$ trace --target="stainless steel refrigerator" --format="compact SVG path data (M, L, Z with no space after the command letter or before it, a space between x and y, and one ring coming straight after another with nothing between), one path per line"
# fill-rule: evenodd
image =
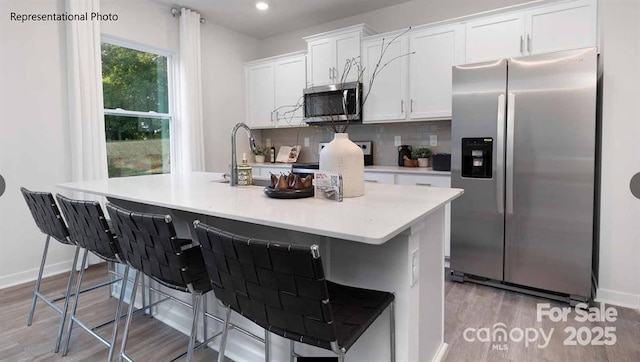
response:
M454 280L470 280L547 296L573 303L590 298L592 283L592 257L594 238L594 205L596 193L596 135L597 53L595 48L568 51L453 67L452 168L452 187L464 189L466 193L452 203L451 252L450 263Z

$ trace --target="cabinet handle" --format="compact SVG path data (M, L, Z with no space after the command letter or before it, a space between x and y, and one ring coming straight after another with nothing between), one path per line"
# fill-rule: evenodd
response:
M338 78L338 72L337 68L334 67L333 69L334 73L333 72L334 76L334 80L337 80Z
M332 81L333 77L333 70L331 66L329 69L329 79L331 79Z
M378 183L378 181L376 180L365 180L365 182L374 183Z
M520 36L520 51L522 55L524 52L524 40L523 36Z
M432 184L428 183L415 183L415 185L420 186L432 186Z
M404 113L404 100L401 100L401 113Z
M527 35L527 50L530 55L531 53L531 46L532 40L530 36L531 35Z
M410 112L413 113L413 107L414 101L412 98L410 101Z

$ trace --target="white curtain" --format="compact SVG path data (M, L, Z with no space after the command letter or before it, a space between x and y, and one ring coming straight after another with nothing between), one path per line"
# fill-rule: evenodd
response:
M177 110L178 118L174 125L173 172L181 173L195 171L204 171L205 164L204 149L202 91L201 75L200 14L189 9L182 8L179 23L180 47L179 61L178 100Z
M101 60L100 21L70 21L66 23L67 28L68 94L69 126L72 180L77 181L104 179L108 177L107 168L105 129L103 114L103 98L101 70ZM99 0L66 0L66 12L71 13L86 13L99 12Z
M67 47L68 115L72 181L80 181L102 179L108 178L104 119L103 115L103 100L101 60L100 21L70 21L66 23ZM66 12L77 14L99 12L99 0L66 0ZM79 198L101 200L101 198L74 193L73 198ZM90 253L88 265L102 261Z

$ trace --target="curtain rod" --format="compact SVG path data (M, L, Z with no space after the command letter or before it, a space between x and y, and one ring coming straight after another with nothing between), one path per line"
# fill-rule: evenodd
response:
M173 17L176 17L181 15L181 11L176 8L171 8L171 13ZM202 24L206 23L206 19L201 17L200 19L200 23Z

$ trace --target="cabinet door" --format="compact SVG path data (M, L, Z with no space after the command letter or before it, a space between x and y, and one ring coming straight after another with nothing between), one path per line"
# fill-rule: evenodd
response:
M597 42L597 6L592 0L581 0L532 10L526 13L527 25L527 31L526 48L529 54L535 54L596 46Z
M499 58L520 56L524 54L524 13L513 13L479 20L467 23L466 28L466 63L471 63L494 60Z
M409 38L409 51L413 53L409 57L410 68L409 73L409 115L410 119L451 118L452 70L452 66L464 62L464 29L461 25L428 30L420 33L412 34Z
M359 32L334 37L335 54L334 65L335 66L333 83L341 83L343 73L346 71L345 67L348 61L360 61L361 43L361 37ZM352 82L358 80L358 71L356 67L352 67L345 77L344 82Z
M268 128L276 125L272 121L272 112L274 109L274 67L273 63L268 63L264 64L254 65L246 68L247 106L247 124L251 127Z
M363 123L373 123L381 121L403 120L407 117L405 112L406 66L407 58L401 56L406 53L406 38L399 38L388 44L393 39L385 39L384 46L386 50L381 61L380 57L383 50L383 40L366 41L363 45L362 63L365 68L363 83L363 97L368 93L368 99L364 105L363 116ZM369 85L374 71L379 61L379 70L387 63L389 64L377 74L373 86L369 92Z
M298 56L292 58L280 60L275 63L275 105L277 121L277 126L300 126L304 115L302 104L303 90L306 84L306 56Z
M332 39L327 38L308 43L308 76L307 85L308 87L325 85L333 83L333 76L335 64L334 51L335 44Z
M393 174L373 172L365 172L364 174L364 178L365 182L375 183L388 184L394 184L395 182L395 175Z

